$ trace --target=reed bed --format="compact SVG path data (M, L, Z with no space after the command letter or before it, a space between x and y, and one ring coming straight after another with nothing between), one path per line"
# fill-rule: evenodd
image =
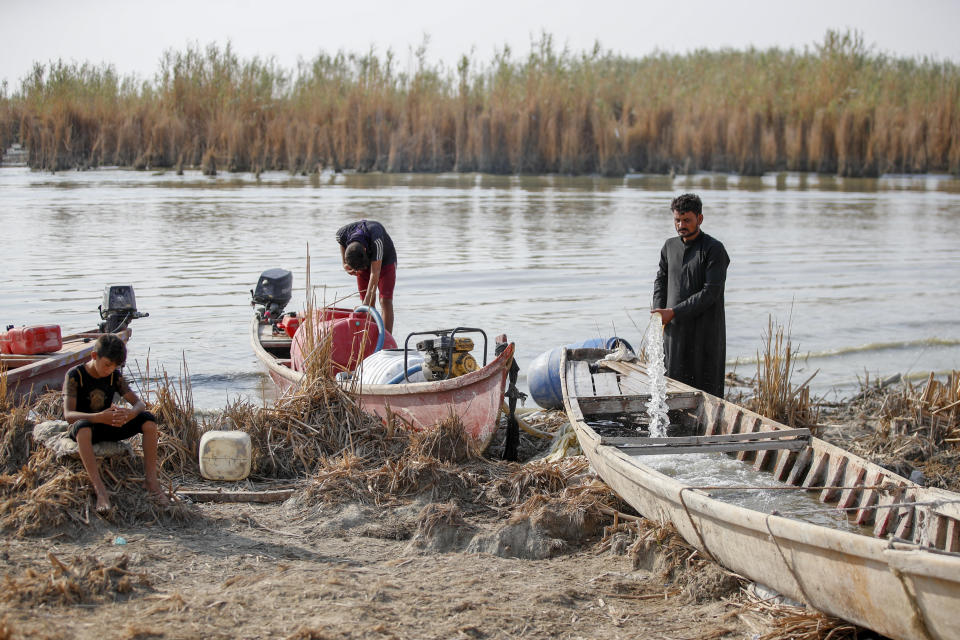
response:
M558 50L546 33L521 57L504 48L486 62L463 56L454 65L430 64L421 46L403 71L393 54L322 53L290 70L260 58L240 59L229 45L165 52L153 79L121 77L109 66L58 62L36 65L12 93L0 92L0 144L18 141L28 147L31 167L50 170L109 165L156 169L200 168L204 172L281 170L308 174L322 169L399 172L475 171L504 174L583 174L622 175L628 171L661 173L709 170L755 175L772 171L815 171L843 176L875 176L884 172L960 172L960 67L930 58L898 58L872 50L858 32L828 31L822 41L802 50L702 50L682 55L659 53L633 59L596 47L587 51Z

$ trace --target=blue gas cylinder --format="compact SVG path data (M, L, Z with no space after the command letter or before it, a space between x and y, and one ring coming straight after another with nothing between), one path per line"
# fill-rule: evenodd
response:
M608 338L594 338L581 342L554 348L537 356L527 367L527 381L532 399L541 407L547 409L558 409L563 408L561 381L560 360L564 349L586 348L613 349L620 343L632 350L631 345L624 339L615 336Z

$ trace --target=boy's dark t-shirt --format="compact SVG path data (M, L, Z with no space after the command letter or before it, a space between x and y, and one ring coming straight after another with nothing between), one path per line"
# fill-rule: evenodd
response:
M336 233L337 242L343 247L347 247L351 242L360 242L367 250L371 261L380 260L384 267L397 262L397 254L392 240L380 222L369 220L361 220L342 226Z
M119 371L115 371L108 376L101 378L94 377L87 370L84 363L69 370L65 377L64 396L76 398L76 411L86 413L97 413L107 408L113 403L114 395L125 396L130 389L129 385Z

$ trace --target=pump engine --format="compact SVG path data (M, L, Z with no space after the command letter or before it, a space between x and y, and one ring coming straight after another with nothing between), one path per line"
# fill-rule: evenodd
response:
M260 317L274 325L281 319L284 309L292 298L293 276L290 271L279 268L265 270L260 276L255 290L251 290L252 305L262 305L257 311Z
M418 351L422 353L424 358L422 369L426 381L438 381L460 376L478 369L477 362L470 353L474 346L473 339L466 337L456 337L449 335L441 335L435 338L419 341L416 346Z
M135 295L133 287L129 285L113 285L104 287L103 303L99 306L100 316L103 321L99 325L99 331L112 333L125 328L132 320L150 316L149 313L139 312L137 309Z

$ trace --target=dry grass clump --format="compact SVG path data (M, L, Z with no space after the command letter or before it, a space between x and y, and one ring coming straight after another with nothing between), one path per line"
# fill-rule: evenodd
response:
M417 535L424 537L431 537L441 528L469 529L471 525L464 519L462 510L458 504L452 501L444 503L431 503L424 506L417 517Z
M688 600L694 602L718 598L735 591L740 586L742 578L724 569L687 543L678 532L672 523L660 523L646 519L638 519L633 524L638 536L627 552L633 558L635 566L645 564L651 567L653 573L661 580L669 580L682 589Z
M443 462L464 463L481 458L475 445L467 434L459 417L451 411L450 415L445 419L437 423L434 428L427 430L413 431L410 435L409 450L413 455L434 458Z
M534 495L546 495L561 491L577 478L586 474L589 468L589 461L581 455L554 462L540 460L517 466L507 475L494 481L492 490L511 504L519 504Z
M63 398L62 391L57 389L49 389L41 394L33 400L32 409L36 422L42 422L50 420L64 420L63 405Z
M159 469L169 474L183 476L190 473L195 475L199 473L199 443L203 429L196 417L193 402L192 389L185 361L183 367L184 374L179 381L173 380L164 370L160 376L156 390L148 389L146 393L149 410L157 417L159 425L158 460Z
M91 515L95 502L86 472L78 458L57 459L50 449L41 448L34 452L28 463L15 474L0 476L0 530L19 536L43 535L59 533L76 536L91 526ZM111 493L112 511L104 517L115 524L127 526L157 522L188 522L201 516L194 507L178 502L163 507L151 499L142 485L144 476L141 457L118 457L99 460L101 475L107 488ZM165 485L169 483L161 473L161 480Z
M853 624L806 607L793 605L761 598L746 588L743 592L746 602L726 617L738 617L754 632L753 637L759 640L838 640L855 639L863 635L863 630Z
M278 401L274 407L261 409L239 400L223 412L237 428L250 434L253 446L252 474L273 478L292 478L308 476L314 473L322 461L337 458L347 452L360 459L374 459L379 460L399 454L407 446L408 438L405 430L386 425L380 418L361 412L353 399L332 379L320 376L293 395Z
M109 566L93 556L77 556L67 564L63 562L51 552L46 555L53 567L48 573L41 573L29 568L18 578L7 574L4 578L3 587L0 591L0 601L30 606L55 605L68 605L114 601L123 596L129 597L136 589L148 589L151 585L146 575L128 570L129 559L125 554Z
M816 427L820 415L811 401L809 384L816 372L800 385L795 387L792 382L792 378L797 353L794 349L788 332L770 317L767 332L764 336L764 350L762 354L758 353L754 395L747 400L747 407L757 413L792 427Z
M31 437L33 422L29 417L30 410L24 406L13 406L0 413L0 474L13 474L28 462L31 454Z
M610 489L601 481L597 479L567 486L559 491L548 493L534 493L514 509L510 522L518 522L524 519L528 519L553 537L570 541L576 541L600 531L603 522L610 518L607 514L613 506L619 506L619 501Z

